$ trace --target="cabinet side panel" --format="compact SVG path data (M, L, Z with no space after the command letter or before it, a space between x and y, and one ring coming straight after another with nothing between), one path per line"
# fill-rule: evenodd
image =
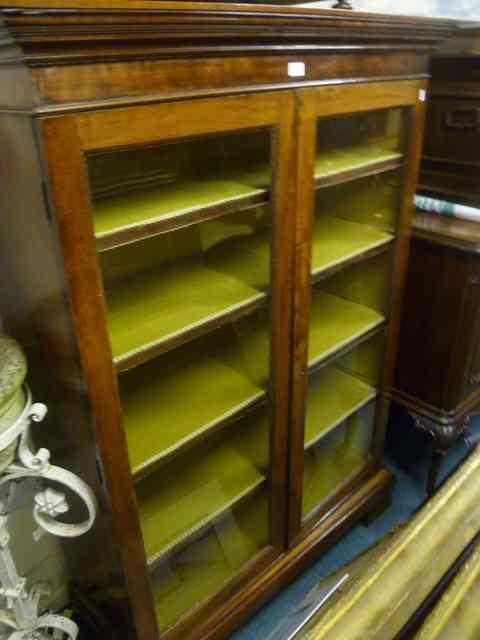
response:
M4 23L4 21L0 16L0 111L5 110L17 110L30 109L33 105L36 94L34 86L34 80L24 61L23 51L21 49L12 37Z
M129 618L125 585L111 537L110 511L97 468L91 416L64 284L61 264L57 251L53 229L44 202L40 164L35 141L33 120L25 117L1 115L0 120L0 208L3 225L0 237L0 309L5 331L17 339L25 349L29 360L28 381L37 400L47 402L49 409L48 417L34 435L39 445L51 447L54 462L66 467L84 479L95 491L99 499L99 515L93 530L83 537L64 545L70 573L85 589L92 590L92 597L104 597L108 593L119 605L116 617L120 619L120 604L123 618ZM71 517L73 522L86 517L73 504Z
M459 317L462 306L464 287L467 277L466 266L461 258L461 253L431 244L419 239L414 239L410 259L405 302L403 312L396 375L396 386L399 390L424 402L445 410L454 409L454 404L444 402L448 391L452 355L455 345L455 338L463 320Z

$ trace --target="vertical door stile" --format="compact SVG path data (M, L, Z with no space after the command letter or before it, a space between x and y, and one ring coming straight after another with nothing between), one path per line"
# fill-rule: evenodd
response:
M294 276L292 265L294 255L296 150L295 128L296 124L296 105L295 94L290 91L277 94L281 113L280 123L275 129L272 153L273 176L272 183L272 204L274 212L272 263L272 302L271 317L272 337L271 354L272 386L273 392L272 411L273 415L271 437L272 494L270 514L270 521L272 544L278 552L284 552L288 517L288 477L287 468L289 437L289 420L291 377L290 363L291 355L292 320L291 311Z
M308 89L296 91L296 170L295 215L294 291L293 300L292 382L290 448L289 523L289 541L291 545L300 532L301 528L302 495L303 491L303 452L305 409L307 390L307 382L308 326L311 291L310 278L314 190L313 186L315 139L314 93Z
M425 97L428 85L427 80L418 81L417 101L406 108L405 115L405 157L401 207L397 224L397 235L392 275L392 280L390 302L390 316L386 350L386 356L382 372L380 405L378 410L377 421L372 451L373 458L376 464L380 464L384 450L390 398L390 394L394 378L398 339L410 247L413 210L413 202L416 189L422 149L425 117L427 104Z

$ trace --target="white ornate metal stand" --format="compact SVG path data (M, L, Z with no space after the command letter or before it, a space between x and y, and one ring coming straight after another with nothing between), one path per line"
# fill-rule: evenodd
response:
M88 516L85 521L75 525L63 523L56 520L58 516L68 511L69 507L65 495L48 486L34 496L33 517L41 529L56 536L65 537L75 537L86 533L92 526L96 516L96 499L90 488L79 478L69 471L50 464L50 452L43 448L32 452L29 429L32 421L41 423L47 412L47 407L40 403L33 403L29 389L25 386L25 406L22 413L9 428L0 435L0 452L5 450L17 440L15 459L4 469L0 478L0 595L5 599L6 608L0 611L0 640L39 640L49 638L75 640L79 631L77 625L71 620L65 617L53 614L39 615L38 606L42 591L33 587L29 592L26 588L26 579L18 575L9 545L10 539L7 527L9 508L17 480L24 478L39 478L64 485L79 496L87 508Z

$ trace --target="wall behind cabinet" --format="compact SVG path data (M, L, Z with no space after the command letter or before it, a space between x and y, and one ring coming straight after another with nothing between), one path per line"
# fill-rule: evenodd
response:
M387 13L395 13L407 15L422 15L434 17L445 17L466 20L480 20L480 0L402 0L400 3L399 0L350 0L356 10ZM318 6L322 8L331 7L336 3L333 0L331 3L317 2L303 3L303 6L313 7Z

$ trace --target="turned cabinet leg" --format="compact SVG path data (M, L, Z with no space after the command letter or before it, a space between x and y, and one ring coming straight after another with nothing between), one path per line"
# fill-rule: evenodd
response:
M437 448L434 443L428 472L427 487L427 492L430 497L435 491L438 477L441 465L443 461L446 451Z
M465 416L458 421L446 423L437 422L423 416L417 414L411 413L416 428L423 432L428 434L433 440L433 448L431 460L428 473L427 488L427 492L430 497L435 492L439 471L444 457L447 451L464 431L469 421L469 417Z

